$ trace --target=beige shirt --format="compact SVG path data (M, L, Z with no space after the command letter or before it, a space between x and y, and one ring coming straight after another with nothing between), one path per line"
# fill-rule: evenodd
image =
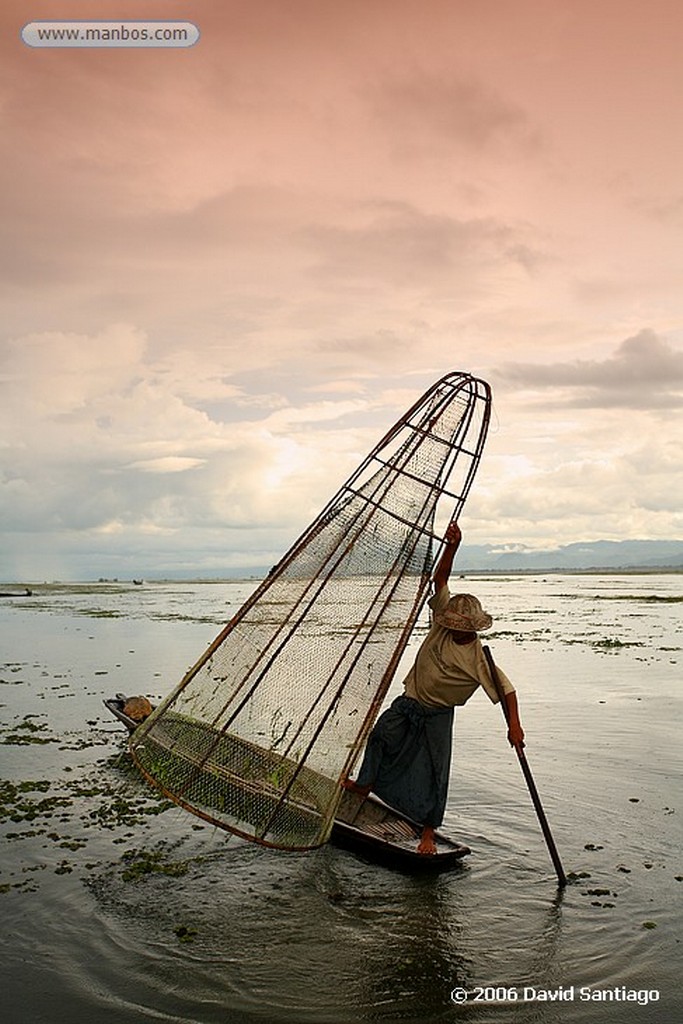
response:
M458 644L453 641L451 631L433 622L429 631L419 650L414 664L404 682L406 696L414 698L421 704L432 707L447 707L464 705L480 684L494 704L500 699L491 678L479 637L467 644ZM448 587L444 586L428 601L432 611L437 612L445 609L451 596ZM503 671L496 665L504 693L514 692L514 687Z

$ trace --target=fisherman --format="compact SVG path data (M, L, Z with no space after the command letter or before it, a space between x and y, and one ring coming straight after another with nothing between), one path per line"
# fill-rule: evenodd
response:
M492 626L492 619L482 608L477 598L468 594L449 594L448 583L454 558L462 538L459 526L452 521L445 534L445 547L433 574L434 593L429 602L433 614L431 627L404 682L405 690L380 717L369 736L363 762L356 781L346 779L343 786L365 797L372 791L392 807L424 826L417 852L428 855L436 853L435 832L443 820L448 788L455 707L465 704L481 684L493 703L499 700L478 635ZM509 679L498 669L507 710L509 743L515 747L523 747L524 735L520 722L516 693Z

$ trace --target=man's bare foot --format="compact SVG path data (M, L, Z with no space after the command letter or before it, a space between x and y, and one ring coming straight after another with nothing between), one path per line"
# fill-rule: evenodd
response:
M371 786L361 786L356 782L348 778L341 781L341 787L360 796L367 797L371 790Z
M437 851L435 841L435 837L434 828L425 825L420 842L417 848L418 853L426 855L434 855Z

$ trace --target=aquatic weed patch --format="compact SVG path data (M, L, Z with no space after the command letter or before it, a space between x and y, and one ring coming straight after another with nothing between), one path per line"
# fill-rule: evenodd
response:
M136 882L147 876L154 874L161 874L176 878L187 874L191 863L191 859L182 861L170 859L164 847L155 850L135 849L127 851L123 854L121 861L125 866L121 874L122 880Z
M549 639L554 635L554 631L549 627L543 627L529 628L528 626L519 630L498 630L485 634L488 640L510 638L520 642L536 642Z
M47 723L37 723L33 720L36 716L27 714L22 721L13 726L8 726L0 729L0 744L17 746L38 745L43 745L60 742L57 737L47 733L48 727Z
M101 846L105 836L110 836L104 845L128 843L133 836L149 826L150 820L176 805L152 792L142 792L117 778L110 780L100 772L95 776L50 780L46 779L0 780L0 825L5 841L19 843L27 852L14 859L14 870L5 873L0 885L0 894L12 891L35 892L39 886L34 878L29 887L20 876L36 869L30 865L30 860L40 859L40 869L51 868L56 875L68 875L74 872L90 871L100 863L86 863L78 854L94 841ZM64 860L64 850L76 856L70 860ZM55 860L55 854L63 859Z
M139 826L145 823L146 819L151 816L156 816L175 806L172 802L164 799L158 800L147 797L135 797L131 798L119 793L110 795L95 809L88 813L89 822L85 824L94 823L101 828L112 830L122 827L130 828Z
M28 795L39 792L44 793L49 791L52 784L47 780L41 780L37 781L27 780L16 783L6 780L0 780L0 824L8 821L19 823L51 818L55 810L70 806L70 798L63 796L52 796L36 799Z
M149 618L154 621L165 622L181 622L196 623L223 626L227 620L226 615L208 614L199 614L177 613L170 612L166 613L160 612L149 614Z
M645 642L639 641L624 641L615 637L607 637L596 639L587 636L582 637L558 637L559 641L566 645L585 645L599 651L610 653L614 653L627 648L641 648L647 646Z
M646 646L644 642L636 641L623 641L618 638L604 638L599 640L591 641L590 644L594 648L606 650L618 650L623 648L642 647Z
M125 613L121 611L113 609L89 608L84 608L82 609L74 609L80 615L81 615L93 618L120 618L125 616Z
M2 666L2 672L7 674L16 676L23 670L27 668L27 663L7 663ZM24 683L24 678L7 678L3 675L0 679L0 685L5 685L9 686L16 685L20 685Z
M95 730L90 732L87 736L83 736L77 731L65 733L64 738L65 742L59 747L59 751L80 751L93 748L100 746L108 746L111 741L111 737L109 733L103 730Z

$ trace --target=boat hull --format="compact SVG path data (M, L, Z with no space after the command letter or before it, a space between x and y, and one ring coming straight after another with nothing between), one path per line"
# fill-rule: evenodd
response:
M471 852L468 847L439 832L435 834L436 853L428 855L417 853L422 826L397 812L372 795L366 797L344 790L335 818L329 841L336 846L352 852L364 858L400 870L426 872L450 870L459 866L462 859ZM103 701L108 710L132 734L139 724L123 711L127 697L119 695Z

